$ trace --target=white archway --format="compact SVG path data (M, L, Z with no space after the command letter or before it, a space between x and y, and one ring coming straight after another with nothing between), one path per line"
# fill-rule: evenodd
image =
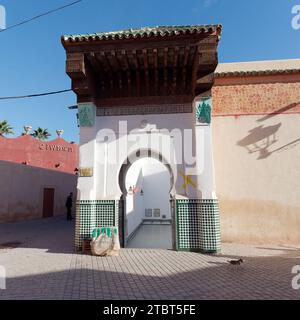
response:
M174 182L173 176L169 166L164 163L160 157L141 156L139 152L138 157L130 163L124 164L121 169L119 179L121 188L123 192L123 209L120 218L122 220L123 230L124 246L144 248L158 248L173 249L173 213L170 193L172 189Z

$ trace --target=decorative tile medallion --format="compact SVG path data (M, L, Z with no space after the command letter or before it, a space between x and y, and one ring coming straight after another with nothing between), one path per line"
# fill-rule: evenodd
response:
M203 97L196 108L196 122L200 124L210 124L211 122L212 101L212 97Z
M78 107L78 111L79 123L80 127L90 127L94 126L95 122L96 113L96 109L95 105L91 104L79 104Z

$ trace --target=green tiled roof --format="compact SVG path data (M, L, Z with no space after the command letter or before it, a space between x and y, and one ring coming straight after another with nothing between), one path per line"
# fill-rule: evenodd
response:
M191 25L187 26L167 26L147 27L136 29L131 29L109 32L105 32L86 34L69 35L65 35L61 38L63 42L80 42L98 40L112 40L127 39L142 38L159 37L179 35L190 34L196 34L207 33L212 34L221 32L222 26L220 25Z
M279 60L255 61L243 62L223 63L219 64L215 72L215 77L226 77L249 76L261 76L265 75L288 74L294 74L300 72L300 59L290 59L286 60Z
M215 77L221 78L224 77L229 77L248 76L259 76L268 75L287 74L295 74L300 72L300 67L299 69L287 70L274 70L254 71L245 71L225 72L217 72L215 73Z

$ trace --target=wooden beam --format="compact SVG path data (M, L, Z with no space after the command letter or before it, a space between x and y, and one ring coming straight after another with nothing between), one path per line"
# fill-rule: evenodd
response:
M119 62L117 58L115 50L111 50L108 56L109 58L110 56L110 61L112 66L114 70L114 73L117 74L118 84L119 91L119 95L122 96L123 83L122 80L121 67Z
M114 94L114 88L113 73L113 69L109 60L106 55L104 51L100 51L99 53L96 53L96 55L100 60L102 65L105 70L106 74L107 79L108 77L109 87L110 88L106 94L104 94L109 96L109 95L113 96Z
M113 50L112 52L111 50L111 54L115 61L116 68L117 72L119 70L123 70L123 66L122 65L120 57L119 59L120 53L117 53L119 52Z
M124 50L122 50L121 53L123 63L123 67L126 74L127 80L128 94L126 95L131 96L132 94L132 82L130 69L130 65L128 59L127 52Z
M183 85L182 83L183 88L183 92L184 92L186 91L187 77L188 60L190 52L190 47L188 46L189 47L185 47L184 53L183 70Z
M197 85L206 84L213 84L214 80L214 72L211 73L206 75L198 79L197 79L196 83L197 81Z
M201 51L201 54L199 56L199 65L212 65L217 64L217 60L218 60L217 56L217 52L215 51Z
M135 73L135 86L136 90L135 94L138 95L140 94L140 78L139 67L139 63L136 55L136 51L134 50L128 50L130 51L126 51L127 59L129 67L132 71L131 74ZM131 82L134 82L133 77L133 75L131 75ZM132 94L133 95L134 95L133 91ZM132 86L132 88L131 91L133 88Z
M169 50L167 46L165 49L164 47L164 93L167 97L168 93L168 50Z
M81 95L90 95L90 93L88 85L88 80L85 78L77 78L72 80L72 89L76 94Z
M100 61L94 52L93 52L86 54L87 59L94 74L94 78L96 82L96 88L100 88L99 89L101 93L99 94L103 95L105 92L105 71Z
M143 54L143 58L145 74L146 91L146 94L148 97L149 93L150 86L149 83L149 68L148 59L147 50L145 49L142 50Z
M140 68L139 65L138 59L137 56L136 50L131 50L129 51L128 51L127 55L128 53L128 55L131 59L133 63L135 70Z
M175 94L177 85L177 73L178 63L179 47L175 47L174 52L173 70L173 78L172 89L172 93Z
M195 51L195 52L193 60L192 77L192 91L193 95L195 93L196 85L197 75L199 64L199 57L201 53L200 49L198 46Z
M68 53L67 55L66 68L66 73L73 79L77 78L78 79L87 77L86 76L85 56L85 55L81 53Z
M141 93L140 76L140 68L136 50L132 50L130 53L132 54L132 58L135 66L136 78L136 95L139 97Z
M130 70L130 67L128 59L127 52L124 50L122 50L121 53L123 64L124 67L122 68L125 70Z
M158 51L157 49L153 49L154 68L155 75L154 79L154 83L155 93L158 94L160 93L158 93L159 81L159 72L158 67L159 69L158 62Z
M196 83L195 94L198 95L209 90L213 87L215 76L214 72L211 72L211 73L204 75L197 79Z
M94 53L96 58L100 62L101 66L106 73L108 73L112 70L111 69L110 65L105 55L105 52L102 51L98 53Z
M100 62L97 58L95 53L93 52L86 54L86 56L91 65L91 67L95 69L98 73L102 73L104 69L103 68Z

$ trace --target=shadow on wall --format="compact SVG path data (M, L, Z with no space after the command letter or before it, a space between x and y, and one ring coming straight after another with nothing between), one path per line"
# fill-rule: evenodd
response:
M247 149L248 153L252 153L259 152L259 157L256 159L263 159L268 157L272 153L268 149L270 146L277 142L276 135L277 132L281 126L281 122L277 124L272 126L265 127L262 125L254 128L248 131L250 132L246 137L236 143L238 145Z
M257 120L257 122L262 122L271 118L277 115L285 112L298 106L299 106L300 102L295 102L297 103L293 103L287 106L281 108L276 111L269 114L260 119Z
M267 126L261 125L249 130L249 134L245 137L237 142L237 145L243 147L247 150L249 154L255 153L259 153L257 160L259 160L267 158L274 153L279 151L283 151L294 147L300 142L300 138L294 140L280 147L270 151L270 147L278 141L276 136L282 124L281 122L274 125ZM276 116L281 114L299 105L299 103L294 103L292 104L277 110L276 112L273 112L262 118L257 120L257 122L262 122Z

